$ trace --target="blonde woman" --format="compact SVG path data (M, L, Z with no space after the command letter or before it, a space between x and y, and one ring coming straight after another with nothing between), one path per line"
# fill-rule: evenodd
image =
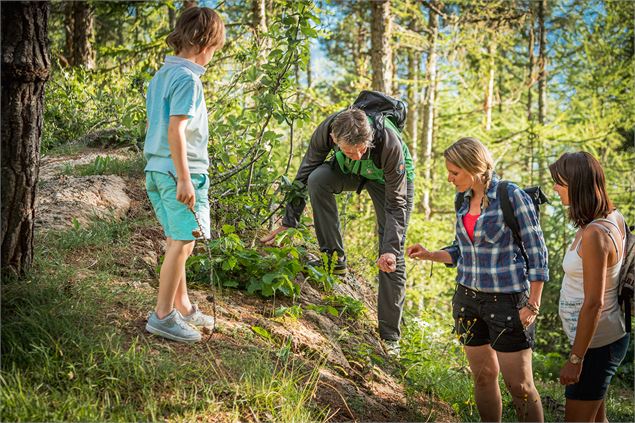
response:
M449 147L444 153L449 182L455 185L456 191L463 194L463 201L456 214L456 237L453 245L437 251L429 251L419 244L408 247L407 253L410 258L439 262L458 267L456 290L452 302L455 331L463 345L473 375L476 404L482 421L502 421L502 403L498 380L499 371L513 399L519 421L543 421L543 411L539 395L534 385L532 371L532 352L535 330L534 322L539 310L543 283L548 280L547 253L545 243L531 199L522 189L510 182L507 186L507 193L521 230L520 235L528 260L524 258L520 246L515 243L510 229L505 224L497 192L500 181L493 171L493 161L490 153L481 142L473 138L462 138Z

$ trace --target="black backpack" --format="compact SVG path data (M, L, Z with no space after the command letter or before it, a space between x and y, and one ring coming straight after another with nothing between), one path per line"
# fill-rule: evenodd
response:
M372 118L376 129L384 129L384 119L389 119L398 130L402 132L405 125L407 114L407 104L402 100L396 99L380 92L364 90L359 95L353 104L353 106L364 111L369 116Z
M518 245L525 260L526 265L529 266L529 260L520 235L520 226L515 216L509 196L508 189L509 181L500 181L497 187L497 197L500 202L500 206L502 210L505 224L509 227L512 232L514 242ZM528 194L531 199L538 219L540 215L540 205L550 202L539 186L523 188L523 191ZM458 192L455 198L455 211L458 212L464 201L464 193Z
M376 134L382 134L385 127L384 119L388 119L399 132L400 138L404 128L407 116L407 104L402 100L394 98L386 94L376 91L365 90L360 92L357 98L353 103L352 106L365 112L373 121L373 128ZM376 143L372 153L376 156L381 156L383 148L384 141L383 137L375 137ZM367 180L366 178L361 178L359 186L356 190L357 194L360 194ZM335 165L334 159L331 165Z
M631 226L625 225L626 229L626 235L622 266L620 271L618 283L618 304L624 309L625 317L626 331L631 333L631 316L634 298L635 274L635 234L633 234L635 226Z

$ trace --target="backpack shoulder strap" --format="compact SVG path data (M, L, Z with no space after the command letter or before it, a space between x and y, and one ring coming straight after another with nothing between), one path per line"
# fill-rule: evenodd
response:
M505 223L512 231L514 235L514 239L520 238L520 228L515 216L514 212L509 195L508 189L509 181L500 181L497 190L497 197L500 203L500 206L502 210Z
M515 216L509 195L508 187L509 185L509 181L500 181L497 187L497 197L499 200L500 206L502 210L505 224L509 227L512 232L514 242L518 245L525 260L527 267L529 264L529 260L520 235L520 226Z

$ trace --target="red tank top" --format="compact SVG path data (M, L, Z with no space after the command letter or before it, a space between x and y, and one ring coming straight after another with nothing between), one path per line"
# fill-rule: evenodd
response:
M477 220L481 214L477 215L473 215L468 213L463 217L463 223L466 229L467 233L469 237L472 242L474 241L474 231Z

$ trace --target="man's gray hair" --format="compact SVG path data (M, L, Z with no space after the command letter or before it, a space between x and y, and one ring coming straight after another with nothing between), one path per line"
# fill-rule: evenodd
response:
M357 108L352 107L340 113L334 120L331 127L332 134L338 141L343 142L351 146L355 146L364 144L369 147L373 147L373 130L365 112Z

